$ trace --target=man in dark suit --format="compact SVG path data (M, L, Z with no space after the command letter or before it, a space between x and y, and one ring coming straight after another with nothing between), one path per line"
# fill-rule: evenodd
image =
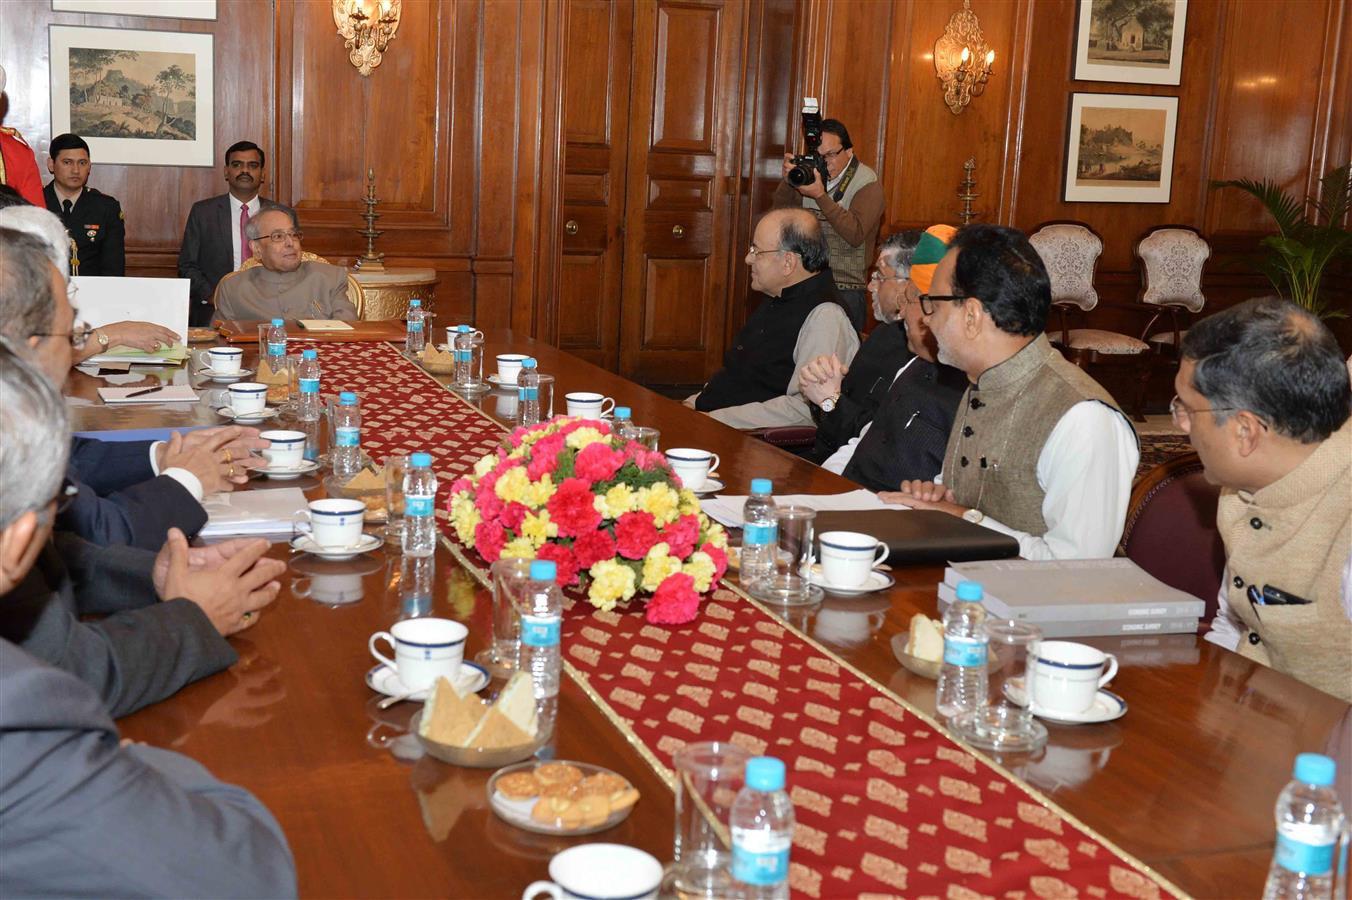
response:
M70 262L70 274L89 276L121 276L125 274L125 223L119 201L87 186L92 167L88 144L76 134L62 134L54 139L49 148L48 170L54 177L43 190L47 210L57 214L76 245L77 254Z
M258 195L265 181L265 156L262 149L251 141L241 141L232 145L225 153L224 177L229 189L227 193L196 202L190 211L185 228L178 264L178 277L190 279L190 325L208 325L213 315L212 297L217 284L224 275L237 269L252 253L245 231L249 219L258 214L266 200Z
M280 827L266 809L245 790L218 782L203 767L173 752L136 744L122 746L108 710L89 685L20 648L6 636L0 639L0 860L0 896L296 896L295 866ZM65 403L43 375L15 355L7 343L0 343L0 429L7 439L0 443L0 621L10 626L11 605L39 555L46 552L55 507L59 501L67 427ZM177 661L157 663L158 655L172 652L154 626L153 613L142 617L141 628L125 629L140 644L128 658L143 667L183 665ZM183 582L191 564L184 546L175 548L164 570L166 586ZM93 665L83 654L100 650L92 636L69 647L79 665ZM129 697L136 690L135 679L122 670L107 675ZM177 600L153 605L149 610L194 604ZM112 632L106 638L110 648L119 643Z

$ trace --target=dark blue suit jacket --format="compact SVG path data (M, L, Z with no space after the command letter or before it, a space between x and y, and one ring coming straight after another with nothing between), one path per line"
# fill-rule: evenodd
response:
M163 544L169 527L179 527L190 539L205 525L207 518L204 508L179 482L165 475L155 476L149 460L150 441L109 442L73 436L67 474L80 490L71 506L57 520L58 529L72 532L96 544L123 544L157 551Z

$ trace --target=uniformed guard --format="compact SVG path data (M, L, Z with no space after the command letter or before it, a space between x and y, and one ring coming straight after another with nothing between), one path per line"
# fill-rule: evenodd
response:
M71 261L71 275L120 276L125 275L125 222L119 202L114 198L87 186L92 166L88 144L78 135L67 133L54 138L49 149L48 171L54 176L43 191L47 209L59 216L78 249Z

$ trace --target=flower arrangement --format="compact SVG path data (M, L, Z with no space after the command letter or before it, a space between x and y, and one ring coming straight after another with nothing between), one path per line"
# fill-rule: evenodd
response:
M581 591L593 606L606 611L639 595L646 596L645 619L657 624L682 624L697 617L699 600L725 574L727 538L721 526L701 513L696 495L683 487L662 454L614 435L606 422L562 417L513 432L507 445L477 461L472 475L458 479L450 486L449 517L459 539L490 563L504 557L551 559L556 563L559 585Z

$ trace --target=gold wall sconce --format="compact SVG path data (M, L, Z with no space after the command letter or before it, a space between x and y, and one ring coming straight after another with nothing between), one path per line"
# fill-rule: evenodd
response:
M963 0L963 8L954 13L934 47L934 62L937 75L944 89L944 101L954 115L960 114L973 97L983 93L992 69L996 53L987 45L976 15L971 11L970 0Z
M362 76L369 76L371 70L380 65L389 41L394 38L400 23L402 0L331 0L333 17L338 35L344 39L345 46L349 51L349 60Z

